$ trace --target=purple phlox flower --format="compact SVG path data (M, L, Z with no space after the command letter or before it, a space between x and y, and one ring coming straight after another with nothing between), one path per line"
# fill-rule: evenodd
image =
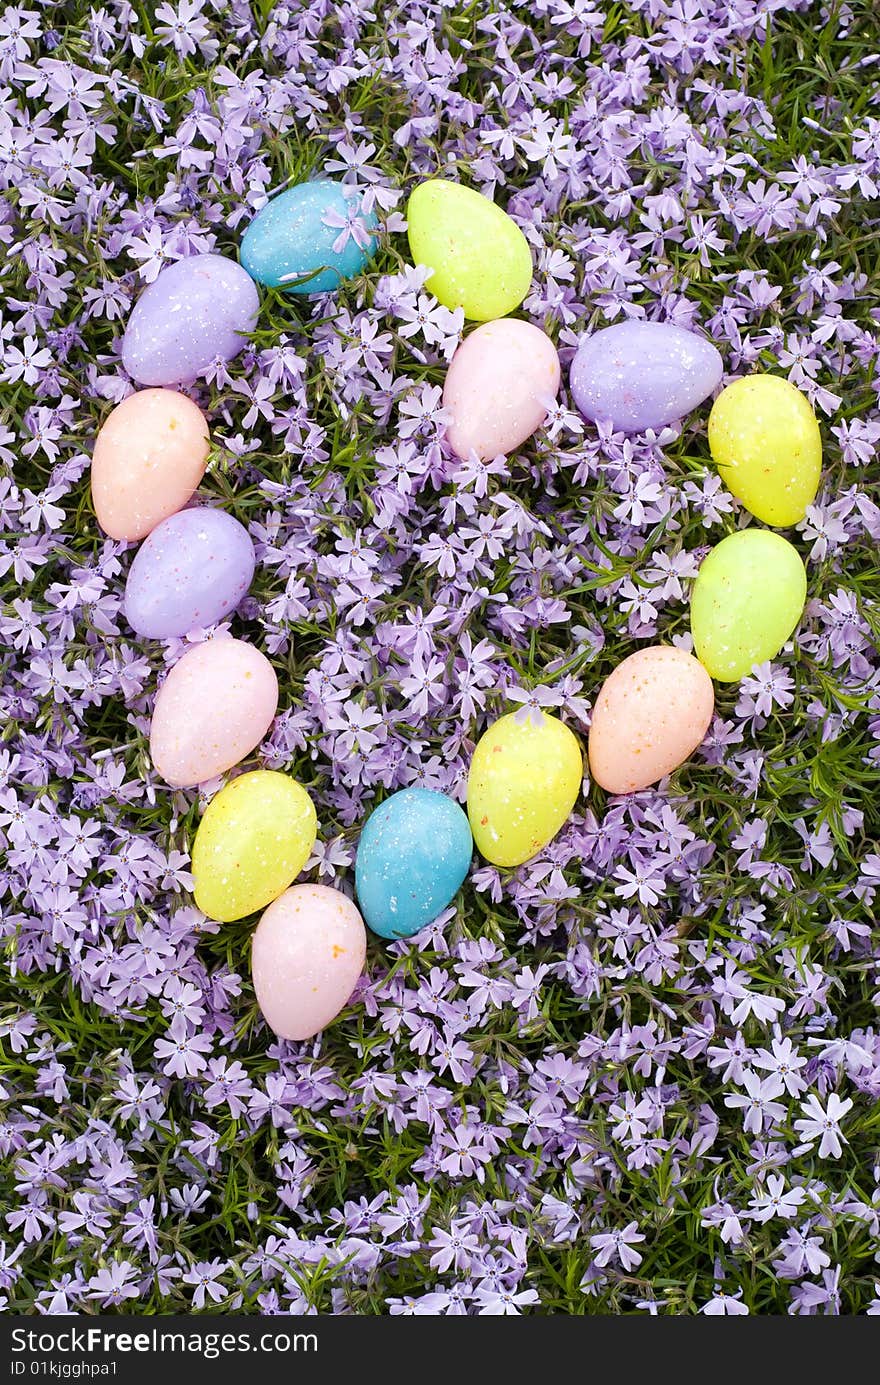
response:
M430 1265L441 1273L445 1273L451 1266L457 1271L468 1271L475 1255L480 1251L480 1238L466 1229L468 1223L453 1221L448 1231L436 1227L429 1245L433 1250L430 1260Z
M760 1135L767 1125L781 1121L786 1113L786 1106L775 1099L783 1094L785 1088L780 1078L775 1073L764 1079L747 1069L743 1074L744 1093L731 1093L725 1097L725 1105L730 1108L742 1110L746 1131Z
M388 1298L386 1301L390 1316L437 1316L446 1314L449 1301L448 1295L442 1291L432 1291L418 1297L408 1296L401 1298Z
M790 1220L798 1215L798 1210L807 1196L803 1187L797 1186L786 1189L784 1178L778 1175L770 1175L767 1179L763 1191L756 1191L749 1204L750 1213L758 1222L765 1222L774 1217Z
M478 1304L478 1315L519 1315L523 1307L534 1305L540 1302L538 1292L533 1289L508 1288L491 1279L485 1279L477 1284L474 1294L474 1302Z
M6 1243L0 1240L0 1289L9 1289L19 1277L21 1270L15 1267L17 1261L25 1251L25 1245L21 1244L7 1253Z
M178 1078L193 1076L203 1072L206 1066L206 1054L212 1050L212 1040L206 1035L192 1032L184 1014L178 1011L174 1014L168 1029L168 1038L157 1040L155 1046L156 1059L163 1063L163 1071Z
M474 496L479 499L484 499L489 492L490 477L508 477L510 469L507 458L502 454L490 459L480 458L472 448L467 458L459 463L452 472L451 479L456 486L471 490Z
M833 865L835 860L835 849L830 825L826 822L819 823L811 829L807 825L803 818L798 818L792 824L806 847L801 868L811 873L815 864L823 869Z
M100 1301L102 1307L109 1308L115 1307L127 1300L139 1297L139 1290L135 1280L137 1272L135 1266L127 1260L114 1262L99 1271L88 1280L88 1296Z
M536 1018L540 1012L538 999L540 995L542 983L550 969L544 964L539 964L536 970L526 965L513 981L513 992L510 999L513 1006L527 1022Z
M774 1269L782 1278L791 1279L799 1278L806 1274L818 1274L830 1265L830 1257L823 1247L821 1239L818 1235L812 1234L808 1225L797 1228L789 1228L779 1247L780 1257L772 1262Z
M397 328L397 334L406 340L420 334L427 347L440 346L446 356L448 345L454 347L459 343L464 322L464 315L461 309L450 310L426 293L416 293L402 296L396 306L395 314L401 324Z
M750 1059L754 1066L777 1076L782 1082L789 1095L798 1096L806 1087L806 1082L800 1074L809 1061L798 1053L790 1039L781 1035L778 1030L771 1043L771 1049L762 1048Z
M768 661L754 667L751 673L740 682L740 696L735 709L736 715L743 719L753 718L758 726L762 726L766 717L770 715L774 707L784 709L790 706L794 697L794 680L787 670Z
M806 1280L792 1289L792 1302L788 1312L793 1315L813 1315L820 1311L825 1315L838 1315L840 1310L839 1281L841 1269L840 1265L823 1270L821 1285Z
M218 39L212 37L210 24L202 14L203 5L197 0L179 0L176 9L171 3L163 3L155 10L154 23L156 38L161 42L172 45L180 58L187 58L198 52L207 63L216 58L220 45Z
M41 347L36 336L26 335L20 348L11 344L7 346L2 357L4 367L0 376L6 383L14 383L20 380L28 386L36 385L41 373L51 364L52 354L48 348Z
M717 1287L712 1297L701 1307L700 1312L706 1315L748 1315L750 1311L747 1305L742 1302L742 1289L738 1290L735 1294L731 1295Z
M254 1089L250 1098L248 1109L250 1117L259 1122L269 1116L274 1127L283 1129L292 1125L292 1111L293 1101L289 1091L289 1083L287 1078L282 1072L267 1075L265 1082L265 1091Z
M639 1099L629 1092L625 1092L622 1101L614 1102L609 1108L609 1118L613 1121L612 1134L615 1139L638 1142L643 1139L656 1116L655 1108L645 1099Z
M187 1184L180 1188L171 1188L169 1192L169 1199L171 1203L184 1218L199 1210L209 1199L210 1193L207 1188L201 1188L195 1184Z
M638 1222L632 1221L621 1230L617 1229L590 1235L590 1244L595 1253L595 1264L603 1269L616 1259L627 1273L641 1263L643 1256L633 1247L647 1239L638 1230Z
M21 1206L6 1213L6 1222L12 1230L21 1229L24 1242L28 1244L41 1240L45 1232L55 1226L55 1217L48 1207L46 1193L41 1190L32 1191L26 1201Z
M842 1099L834 1092L828 1095L825 1107L813 1092L801 1104L802 1118L795 1120L794 1127L803 1139L802 1149L811 1149L819 1139L818 1157L840 1158L843 1146L847 1142L840 1129L840 1121L853 1107L853 1101L848 1098Z
M623 899L637 898L642 905L656 905L666 891L666 883L660 871L661 858L655 856L650 858L640 852L634 850L629 853L630 867L619 865L613 873L615 879L620 882L615 887L615 894Z
M323 224L332 229L339 229L340 233L332 243L333 254L342 254L350 239L362 250L369 251L373 243L373 234L370 226L363 216L360 205L353 202L344 213L329 208L321 218Z
M479 1130L477 1126L469 1122L463 1122L450 1131L441 1133L439 1137L439 1145L448 1152L441 1156L439 1164L440 1168L452 1177L476 1177L479 1183L483 1183L485 1179L485 1165L491 1162L492 1156L489 1150L478 1140Z
M432 430L447 426L451 419L449 412L442 407L442 389L439 385L424 384L411 388L399 404L400 421L399 428L401 438L420 437L430 434Z
M192 1302L194 1308L203 1308L207 1302L219 1303L227 1297L227 1290L222 1283L222 1277L229 1267L226 1261L216 1259L210 1262L199 1262L182 1275L181 1282L194 1287Z
M713 993L717 996L722 1007L730 1017L733 1024L739 1025L750 1015L754 1016L759 1022L766 1023L775 1019L785 1008L785 1004L782 1000L752 991L744 983L750 978L732 963L728 962L725 967L724 977L713 980Z
M718 1228L719 1234L723 1243L736 1246L742 1243L745 1237L745 1230L743 1226L743 1214L735 1209L729 1202L722 1201L706 1206L701 1213L701 1220L703 1225Z
M514 714L514 720L520 725L531 724L539 728L544 722L544 709L558 707L566 700L561 690L541 685L537 685L531 689L525 689L515 686L507 688L507 696L510 701L522 704Z
M139 1199L136 1208L126 1213L121 1220L125 1229L122 1237L123 1243L146 1249L150 1264L155 1264L158 1258L158 1229L155 1222L155 1197Z

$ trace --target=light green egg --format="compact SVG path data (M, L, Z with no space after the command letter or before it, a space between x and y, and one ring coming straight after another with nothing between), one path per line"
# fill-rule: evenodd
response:
M817 420L807 397L786 378L767 374L755 374L734 381L719 394L709 415L708 434L710 450L724 484L761 522L784 528L799 522L814 499L820 479L822 454L821 439Z
M532 256L522 231L500 207L473 189L446 180L434 179L419 185L410 196L407 211L409 245L414 262L434 269L425 287L448 309L463 308L466 319L490 321L507 315L521 303L530 288L532 273Z
M260 770L246 773L231 781L212 799L200 823L192 849L192 868L196 906L211 919L222 922L235 921L261 909L282 895L306 864L316 838L316 810L306 790L291 777L275 771Z
M711 676L720 681L734 682L747 675L755 665L775 658L799 622L806 598L806 573L799 553L785 538L766 529L752 528L730 535L713 548L701 564L691 597L691 626L696 655Z

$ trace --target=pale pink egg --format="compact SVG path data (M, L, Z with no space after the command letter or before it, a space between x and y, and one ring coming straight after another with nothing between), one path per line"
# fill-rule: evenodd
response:
M192 787L225 772L246 757L263 739L278 709L278 678L267 658L251 644L235 639L218 637L192 647L172 668L156 696L150 732L150 751L156 771L172 787Z
M590 772L594 780L612 794L623 794L639 790L655 783L685 762L704 738L714 711L714 692L711 678L698 660L684 650L671 646L659 645L641 649L621 662L604 682L593 709L588 744Z
M154 388L135 392L112 410L96 437L91 466L91 488L95 512L102 529L114 539L132 542L147 536L157 524L183 508L198 486L206 469L210 446L207 422L200 409L187 396L169 389Z
M560 363L552 340L540 328L519 319L506 318L485 323L469 334L456 351L448 368L442 404L451 416L446 435L452 450L463 460L473 451L481 460L512 453L541 426L560 386Z
M306 1040L327 1026L347 1004L363 969L366 953L366 933L362 917L353 902L339 891L323 885L301 884L288 889L265 910L252 938L252 974L257 1001L268 1025L280 1037L291 1040Z

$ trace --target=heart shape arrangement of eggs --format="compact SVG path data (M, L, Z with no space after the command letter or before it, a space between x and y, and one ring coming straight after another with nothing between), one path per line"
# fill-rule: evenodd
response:
M236 519L197 496L211 453L204 413L180 388L243 351L260 313L257 283L292 297L330 293L365 272L378 247L378 222L367 193L331 179L316 179L276 195L253 217L240 243L240 262L213 252L169 264L137 300L124 333L120 352L127 375L140 386L111 411L95 439L90 483L96 519L111 539L142 543L129 568L123 605L129 626L143 639L193 641L168 672L155 697L149 738L153 767L171 791L181 793L229 774L257 751L277 715L280 691L274 666L252 643L210 630L235 613L252 582L256 559L251 537ZM208 918L230 925L264 910L251 939L255 999L270 1029L290 1042L311 1039L345 1009L356 991L366 957L366 928L389 942L407 939L443 919L468 875L474 849L498 869L516 869L544 850L565 826L583 786L584 759L579 738L561 718L528 704L495 719L474 746L467 782L467 813L448 795L418 786L393 792L372 810L359 837L354 884L359 907L341 889L296 881L312 856L319 822L308 788L278 770L246 768L213 793L191 845L195 903ZM701 745L714 713L713 679L733 683L778 654L798 626L806 598L806 573L794 544L768 529L745 526L707 552L690 598L694 655L676 644L644 646L621 659L595 696L586 748L590 779L611 795L642 792L677 772ZM443 393L448 450L464 462L512 454L531 438L556 408L562 373L555 344L539 325L511 315L528 298L533 256L524 233L503 209L471 188L437 177L415 187L406 209L410 250L438 301L479 325L468 331L449 363ZM722 359L711 341L676 324L631 318L588 334L573 354L570 394L585 419L621 435L674 426L719 389ZM732 382L717 395L708 420L709 449L723 482L757 520L780 527L800 522L815 497L821 472L821 438L810 403L787 379L757 373Z

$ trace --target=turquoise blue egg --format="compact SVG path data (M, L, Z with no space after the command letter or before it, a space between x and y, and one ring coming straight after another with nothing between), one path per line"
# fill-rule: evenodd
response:
M356 863L356 889L361 912L371 930L383 937L393 939L409 937L433 921L454 898L468 873L473 849L472 835L466 814L451 798L439 792L414 787L394 793L371 814L361 834Z
M240 263L254 280L269 287L277 287L294 294L313 294L337 290L342 281L360 273L375 251L376 216L363 211L361 197L334 180L317 180L297 185L276 196L253 218L242 239L240 247Z

